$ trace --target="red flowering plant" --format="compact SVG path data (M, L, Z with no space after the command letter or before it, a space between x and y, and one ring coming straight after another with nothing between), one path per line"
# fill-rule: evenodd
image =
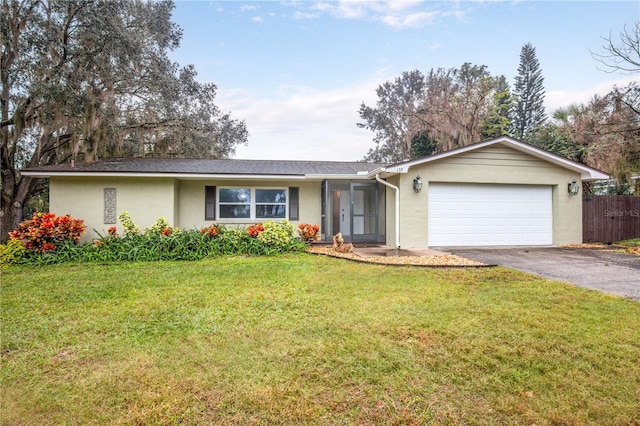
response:
M320 229L319 225L314 224L314 225L309 224L305 223L299 223L297 231L299 235L301 240L305 242L310 242L316 240L319 235Z
M117 226L112 226L107 229L107 232L105 236L100 235L100 238L93 241L95 247L100 248L111 239L118 239L119 237L117 230Z
M116 238L118 237L117 228L116 226L113 226L107 229L108 235L110 237Z
M32 218L24 221L13 231L9 233L10 239L20 240L28 250L44 253L56 250L56 244L66 241L70 241L77 244L82 234L85 232L86 228L82 219L75 219L68 215L57 217L54 213L34 213Z
M264 229L263 225L259 223L259 224L250 225L247 229L247 231L251 237L256 238L257 238L260 233L264 231Z
M215 224L214 224L200 230L201 235L207 235L212 238L217 237L220 233L220 226Z

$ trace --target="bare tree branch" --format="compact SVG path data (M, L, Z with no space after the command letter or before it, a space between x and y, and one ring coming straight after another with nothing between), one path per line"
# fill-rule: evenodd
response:
M599 53L590 52L592 57L602 64L604 68L597 68L608 73L621 72L627 74L634 74L640 72L640 21L636 21L632 29L628 30L625 24L624 30L620 34L620 39L618 43L614 42L611 33L608 38L602 37L606 43L602 47L605 52Z

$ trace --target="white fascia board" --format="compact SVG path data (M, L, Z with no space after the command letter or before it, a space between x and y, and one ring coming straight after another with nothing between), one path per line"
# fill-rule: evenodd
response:
M580 173L581 177L581 180L585 182L594 181L605 179L609 179L610 175L595 169L588 168L584 169L577 168L575 171Z
M369 179L375 179L375 176L378 175L382 174L385 170L385 167L379 167L375 169L368 172L367 177Z
M186 180L191 179L191 180L198 179L233 180L303 180L306 178L302 175L253 175L249 174L241 175L217 174L181 174L175 178Z
M369 174L364 175L352 174L307 174L304 179L311 180L366 180L370 180Z
M327 179L340 180L370 180L369 176L361 174L317 174L295 175L270 175L248 174L195 174L173 173L134 173L128 172L124 173L110 172L47 172L34 171L21 173L25 176L46 178L53 177L115 177L138 178L171 178L187 180L201 179L216 180L315 180L323 180Z
M383 179L386 179L400 173L406 173L406 171L402 172L391 171L384 169L386 168L380 168L376 174L374 174L372 178L375 178L376 175Z
M35 171L33 172L22 172L24 176L48 178L51 177L103 177L152 178L171 178L188 180L189 179L244 180L302 180L306 177L302 175L254 175L250 174L242 175L218 174L191 174L169 173L118 173L96 172L39 172Z

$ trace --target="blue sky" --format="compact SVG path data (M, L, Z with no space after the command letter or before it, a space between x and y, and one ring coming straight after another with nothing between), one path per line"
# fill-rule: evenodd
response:
M377 86L399 76L402 72L417 69L426 74L430 69L459 67L465 62L487 66L491 75L504 75L513 87L522 46L530 42L535 48L545 80L547 113L575 102L585 102L596 93L605 93L615 84L623 85L632 80L640 81L640 75L611 74L601 71L589 51L601 51L602 38L611 35L616 39L625 26L629 27L640 18L640 1L449 1L445 2L400 0L392 1L177 1L172 19L184 30L181 45L171 56L182 65L195 64L200 82L214 82L218 86L217 105L235 118L245 120L250 134L248 146L237 147L236 158L359 161L373 145L371 131L357 128L359 104L375 105Z

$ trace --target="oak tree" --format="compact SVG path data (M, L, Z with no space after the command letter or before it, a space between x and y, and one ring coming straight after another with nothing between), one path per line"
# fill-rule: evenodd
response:
M417 115L424 98L425 82L425 77L419 70L404 72L392 82L386 82L378 87L376 91L378 100L375 107L370 107L362 103L359 112L362 122L357 124L359 128L365 128L374 132L374 138L375 148L370 149L365 158L369 161L384 162L400 162L410 158L412 141L415 135Z
M425 76L419 71L406 72L392 82L386 82L377 88L378 101L374 108L361 104L360 116L363 121L357 126L373 131L376 146L366 155L365 160L388 162L398 162L475 143L493 135L503 134L508 124L508 113L511 106L511 97L505 78L491 76L486 67L465 63L459 68L433 69Z
M42 181L20 175L20 169L72 161L92 161L99 157L120 156L142 156L223 157L233 154L236 145L247 141L246 124L222 113L215 104L216 85L197 82L195 69L191 66L182 67L169 59L168 53L179 46L182 30L171 21L172 1L111 0L107 1L73 0L3 0L0 7L1 83L0 151L2 204L0 240L21 221L26 202L45 188Z

